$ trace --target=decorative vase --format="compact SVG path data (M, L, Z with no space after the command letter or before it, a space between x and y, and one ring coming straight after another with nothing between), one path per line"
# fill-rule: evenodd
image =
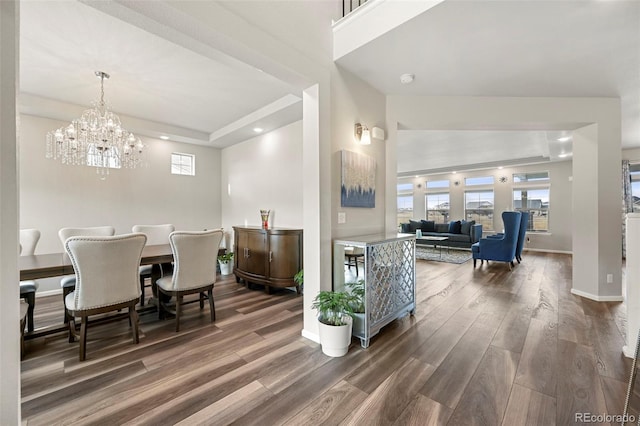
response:
M262 228L264 229L268 229L269 225L268 220L269 220L270 210L265 210L261 209L260 212L262 223Z
M352 330L352 318L347 316L345 319L346 325L336 326L325 324L319 321L319 335L321 344L322 352L326 355L333 357L340 357L345 355L348 351L351 342Z

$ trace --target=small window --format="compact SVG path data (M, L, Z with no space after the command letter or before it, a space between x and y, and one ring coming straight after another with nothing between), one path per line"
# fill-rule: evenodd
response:
M526 189L513 189L513 198L514 210L519 211L528 211L530 214L527 229L529 231L543 232L548 231L549 211L549 188L530 188Z
M487 176L483 177L479 177L465 178L465 185L468 186L489 185L495 184L494 183L494 177L492 176Z
M513 183L532 182L549 182L549 172L536 172L534 173L518 173L513 175Z
M433 221L437 223L448 223L449 219L450 201L450 197L449 193L435 193L426 195L426 214L427 220Z
M171 173L179 175L186 175L195 176L195 156L191 154L177 153L172 153L171 158Z
M398 225L409 222L409 220L413 219L413 195L403 195L397 197L397 219Z
M413 189L413 183L400 183L398 184L397 185L397 192L403 192L412 191Z
M493 231L494 198L494 191L467 191L465 194L465 216L467 221L475 220L479 224L483 224L483 231Z
M450 188L449 187L449 180L439 180L435 181L427 181L426 184L427 189Z

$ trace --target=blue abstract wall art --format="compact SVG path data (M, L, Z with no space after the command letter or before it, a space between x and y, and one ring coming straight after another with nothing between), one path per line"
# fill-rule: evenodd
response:
M343 150L342 155L341 207L350 207L375 208L375 191L376 169L376 162L374 158L366 155L354 152Z

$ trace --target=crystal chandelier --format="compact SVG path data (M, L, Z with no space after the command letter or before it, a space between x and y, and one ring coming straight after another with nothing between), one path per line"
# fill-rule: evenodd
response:
M122 127L119 117L108 109L104 100L104 79L111 77L106 72L96 71L95 75L101 79L101 92L99 102L94 102L92 108L85 111L80 118L72 121L70 125L47 133L46 140L46 158L60 159L62 164L73 165L83 165L96 167L97 173L104 179L109 173L109 168L135 168L140 165L144 164L144 155L145 147L139 138Z

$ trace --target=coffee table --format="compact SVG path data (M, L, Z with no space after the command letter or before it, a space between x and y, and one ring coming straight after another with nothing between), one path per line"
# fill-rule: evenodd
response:
M423 236L416 239L416 245L433 245L434 249L439 247L440 258L442 258L442 249L446 241L446 245L447 249L447 253L449 253L449 246L448 242L450 237L445 236L441 237L433 236Z

